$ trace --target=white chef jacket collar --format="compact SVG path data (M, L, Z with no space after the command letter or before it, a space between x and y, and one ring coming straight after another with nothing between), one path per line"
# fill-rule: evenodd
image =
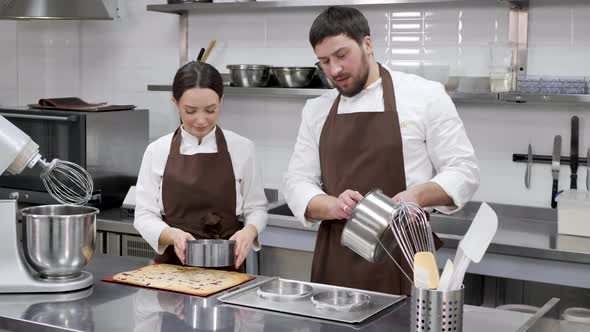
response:
M199 145L198 138L192 135L192 134L185 130L183 124L181 127L181 135L183 141L188 143L192 145ZM215 131L216 133L217 126L215 126L202 140L201 145L206 145L215 144Z
M361 99L368 94L372 93L382 85L382 79L380 78L368 86L356 95L351 97L347 97L343 95L342 94L341 99L343 102L352 103Z

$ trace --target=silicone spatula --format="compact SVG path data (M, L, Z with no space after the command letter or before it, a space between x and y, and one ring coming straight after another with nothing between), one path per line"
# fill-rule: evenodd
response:
M441 275L438 290L441 291L446 291L450 289L451 283L451 278L454 270L454 266L451 260L447 259L445 266Z
M434 289L438 288L439 284L439 274L436 262L434 256L431 252L417 252L414 257L414 271L418 268L425 269L428 273L428 289Z
M451 290L458 289L461 285L465 273L470 262L479 263L490 244L497 230L498 224L498 219L496 214L487 203L483 202L478 211L466 234L460 242L454 261L454 271L451 284Z
M423 289L429 289L429 275L428 271L423 268L419 267L415 267L417 268L414 268L414 285L416 288Z

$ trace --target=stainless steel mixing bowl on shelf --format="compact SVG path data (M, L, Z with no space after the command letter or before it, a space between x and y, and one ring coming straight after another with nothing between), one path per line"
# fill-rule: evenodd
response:
M247 64L237 64L233 65L226 65L227 69L229 69L230 73L231 86L244 87L263 87L267 85L269 81L270 77L270 66L265 65Z
M316 72L316 67L271 67L271 71L273 75L276 79L281 87L286 88L302 88L308 86L312 81L315 76Z

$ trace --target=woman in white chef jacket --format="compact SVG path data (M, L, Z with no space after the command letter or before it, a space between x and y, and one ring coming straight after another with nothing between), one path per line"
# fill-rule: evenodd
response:
M136 191L135 228L157 253L156 262L183 264L185 260L185 246L187 240L200 239L235 239L235 269L240 268L251 247L259 251L258 236L267 223L267 202L258 170L255 164L254 145L250 140L228 130L222 130L217 124L223 99L223 82L220 74L212 65L199 62L190 62L180 68L175 75L173 85L173 101L180 115L181 125L175 132L164 136L153 142L146 149L139 174ZM236 217L243 214L246 221L241 229Z

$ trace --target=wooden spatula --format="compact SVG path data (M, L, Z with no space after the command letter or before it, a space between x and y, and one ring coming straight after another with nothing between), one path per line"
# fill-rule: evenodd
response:
M426 270L429 276L428 283L429 289L437 289L439 285L439 274L436 262L434 256L431 252L417 252L414 257L414 270L421 269Z

